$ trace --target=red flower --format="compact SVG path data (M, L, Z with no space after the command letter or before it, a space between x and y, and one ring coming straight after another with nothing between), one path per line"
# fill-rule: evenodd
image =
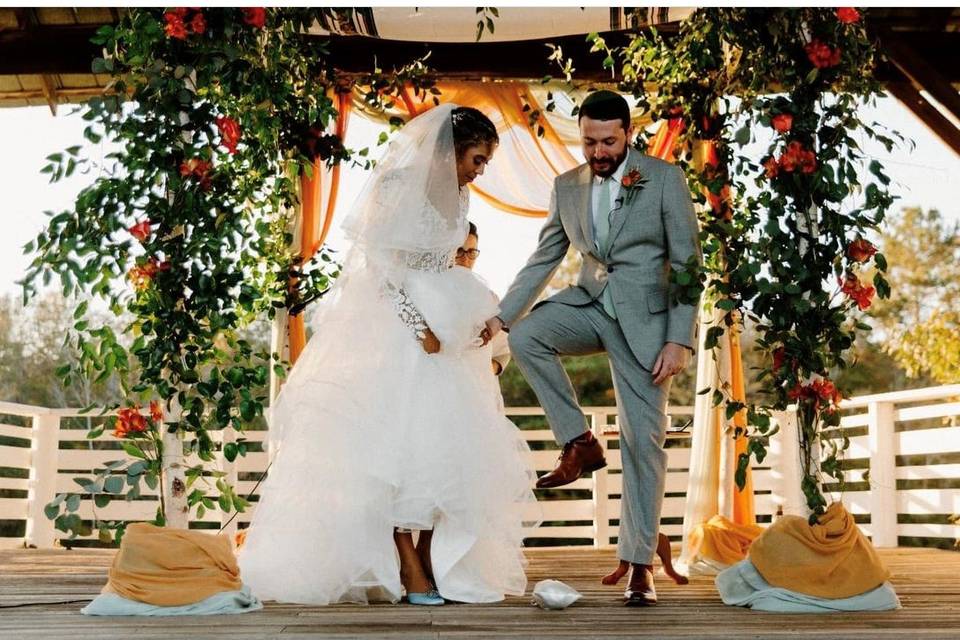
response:
M181 18L185 18L189 13L189 9L185 7L172 8L168 13L172 13Z
M216 118L216 124L220 133L222 144L228 149L231 154L235 154L237 149L237 145L241 137L241 129L238 123L230 117L224 116Z
M785 361L786 356L785 347L779 347L773 351L773 361L772 372L775 374L781 369Z
M841 287L841 291L857 304L858 308L862 311L870 307L872 303L872 299L875 293L874 287L870 286L864 286L856 275L852 273L848 273L845 279L840 281Z
M187 38L187 31L181 15L174 11L165 12L164 16L166 23L164 29L167 36L173 38L183 40Z
M787 113L783 113L775 116L770 120L773 127L777 132L782 134L791 131L793 116Z
M147 431L149 425L148 424L145 417L141 414L139 404L132 407L123 408L119 410L115 426L114 435L118 438L123 438L132 433L141 433Z
M813 151L805 149L801 143L797 141L791 141L784 152L778 160L779 167L785 171L792 172L799 168L804 173L812 173L817 169L816 157Z
M838 7L835 12L837 17L840 22L847 25L856 23L860 20L861 15L857 9L852 7Z
M198 11L193 17L190 22L190 27L192 31L196 34L203 34L207 28L207 24L205 19L202 13Z
M158 401L155 400L150 402L150 412L152 420L156 423L161 423L163 419L163 414L161 406Z
M148 238L151 232L151 223L149 219L137 223L129 228L128 230L136 239L142 243Z
M819 69L835 66L840 63L840 48L834 49L820 40L814 39L804 47L809 59L813 65Z
M847 246L847 253L850 258L856 262L863 263L869 260L873 255L877 253L877 248L864 238L859 238Z
M774 178L778 175L779 171L779 165L777 160L771 156L766 159L763 163L763 167L765 168L765 174L767 178Z
M182 162L179 169L181 176L185 177L192 176L197 178L202 189L207 190L210 186L210 178L209 173L212 166L210 162L197 158L192 158Z
M622 177L621 182L622 186L629 188L640 182L642 176L638 169L633 168L627 174Z
M249 7L243 8L244 16L244 22L249 25L259 28L263 28L266 21L266 10L262 7Z

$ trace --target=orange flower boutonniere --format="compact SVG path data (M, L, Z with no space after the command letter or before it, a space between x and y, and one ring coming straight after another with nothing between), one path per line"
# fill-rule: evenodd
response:
M628 170L623 176L620 181L621 185L620 191L622 195L617 199L628 205L633 198L645 185L648 179L635 167Z

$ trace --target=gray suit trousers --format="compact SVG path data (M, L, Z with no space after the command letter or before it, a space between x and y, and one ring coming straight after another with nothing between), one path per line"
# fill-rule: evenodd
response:
M663 448L667 423L666 405L670 384L669 380L660 386L654 385L652 373L642 366L628 344L619 323L606 314L598 301L579 306L547 301L536 308L510 330L509 343L514 359L535 392L559 443L567 442L587 431L586 420L579 406L576 393L560 360L560 355L583 355L606 351L610 362L619 415L620 445L623 473L618 551L619 559L641 564L651 564L657 543L667 464L667 456Z

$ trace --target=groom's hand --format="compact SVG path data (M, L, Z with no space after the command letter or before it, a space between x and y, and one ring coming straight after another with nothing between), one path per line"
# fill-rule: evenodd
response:
M682 345L671 342L667 342L661 351L654 365L652 374L654 378L654 384L659 385L666 381L672 376L683 370L688 366L690 358L690 352L688 348Z
M424 331L424 336L421 341L422 347L427 354L433 354L438 353L441 349L441 343L434 333L428 328Z
M479 337L481 338L483 347L498 333L503 329L503 322L498 316L494 316L486 321L486 327L481 332Z

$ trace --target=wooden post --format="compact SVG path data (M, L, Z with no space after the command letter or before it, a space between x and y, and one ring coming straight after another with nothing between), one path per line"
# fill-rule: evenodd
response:
M161 463L161 478L166 520L166 526L175 529L189 529L189 509L187 505L187 497L182 440L179 433L169 433L165 428L162 441L163 453Z
M26 547L51 548L55 545L56 533L54 523L45 516L44 507L55 498L58 472L59 416L49 413L32 415L31 457L28 486L28 508L26 524L25 541Z
M871 402L868 406L868 443L870 454L870 502L872 543L877 547L896 547L898 543L897 528L897 517L898 511L896 481L896 447L894 425L894 404L890 402Z
M770 453L773 460L771 464L771 475L774 483L771 488L774 500L782 507L783 514L807 517L809 513L801 485L802 472L800 459L799 436L796 412L787 410L773 414L780 427L779 432L770 438Z
M608 472L606 467L592 473L593 528L593 548L606 548L610 546L611 528L609 524L609 505ZM606 453L607 443L604 433L606 425L608 414L604 412L591 412L592 431Z

